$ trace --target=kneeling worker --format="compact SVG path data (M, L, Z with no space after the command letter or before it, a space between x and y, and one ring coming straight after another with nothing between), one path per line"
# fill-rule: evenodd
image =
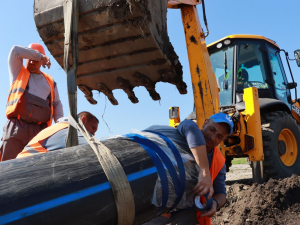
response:
M210 225L210 218L214 216L218 208L223 206L226 201L226 186L225 188L226 170L225 159L217 146L229 136L233 131L233 127L234 125L231 117L223 113L218 113L205 120L202 131L200 130L196 123L190 120L185 120L175 129L170 127L165 129L152 127L147 129L155 131L165 135L176 141L180 140L180 136L184 137L183 144L187 144L199 168L198 182L194 189L194 193L201 196L209 193L208 198L213 198L213 204L210 210L202 213L196 212L194 208L183 209L176 212L173 212L167 215L155 218L149 222L145 223L145 225L194 225L198 224L203 225Z
M27 144L22 152L18 154L17 158L21 158L39 153L45 153L51 151L65 148L65 146L68 130L69 123L67 118L64 118L64 121L57 123L54 125L43 130L39 133ZM99 120L92 114L85 111L78 114L78 116L82 121L87 131L94 135L98 128ZM88 144L82 134L78 130L78 139L79 145Z

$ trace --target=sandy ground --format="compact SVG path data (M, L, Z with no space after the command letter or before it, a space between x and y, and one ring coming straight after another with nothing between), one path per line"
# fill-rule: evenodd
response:
M252 169L249 164L235 164L237 165L233 165L229 168L230 170L226 175L226 180L229 181L233 181L231 182L237 181L243 179L252 179Z

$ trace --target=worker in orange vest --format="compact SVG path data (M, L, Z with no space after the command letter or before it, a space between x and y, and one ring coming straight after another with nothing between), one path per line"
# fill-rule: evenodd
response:
M213 115L208 119L205 120L202 131L200 130L196 123L191 120L184 120L177 128L178 132L184 137L192 153L199 168L198 182L194 189L194 193L202 196L209 192L208 198L213 198L213 204L210 210L202 213L198 212L193 208L185 209L174 212L168 214L154 219L149 222L145 223L145 225L156 225L160 224L179 225L179 224L186 225L194 225L198 224L203 225L210 225L210 217L214 216L218 208L222 207L226 201L226 186L225 188L226 170L225 159L217 146L231 134L234 126L231 117L224 113L218 113Z
M10 86L9 93L6 105L6 114L8 121L4 127L4 131L2 139L2 145L0 151L0 157L1 161L13 159L20 153L28 142L39 132L46 127L51 125L53 117L55 122L57 122L59 118L63 117L63 108L59 96L56 84L51 76L45 73L40 70L41 66L50 68L51 65L49 57L45 56L45 51L42 45L35 43L28 45L28 48L20 46L13 46L10 52L8 59L10 82ZM23 64L23 59L26 59L26 68Z
M69 125L67 117L60 119L58 123L46 128L39 133L27 144L22 152L18 154L17 158L21 158L33 155L40 153L46 153L50 151L61 149L65 148L66 138L67 138L68 130ZM82 122L88 132L94 135L98 128L99 121L94 115L86 111L84 111L80 113L79 112L78 117ZM82 134L78 130L78 139L79 145L88 144Z

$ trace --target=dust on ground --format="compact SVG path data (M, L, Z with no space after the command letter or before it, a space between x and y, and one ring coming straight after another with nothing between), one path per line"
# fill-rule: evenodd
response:
M300 224L300 177L295 175L289 178L281 179L277 180L271 179L264 184L256 184L252 183L252 170L248 164L240 164L230 167L230 171L227 175L226 188L227 186L227 202L216 214L212 219L212 224L229 225L272 224Z

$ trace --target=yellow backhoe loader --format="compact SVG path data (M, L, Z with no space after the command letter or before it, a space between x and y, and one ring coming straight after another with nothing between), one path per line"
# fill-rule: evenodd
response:
M218 109L231 115L235 122L235 131L220 147L225 157L228 170L234 157L248 157L252 167L254 181L260 183L269 178L281 178L290 176L294 174L300 174L300 156L297 151L300 147L300 129L299 124L300 120L299 99L297 99L297 84L294 80L289 64L289 57L287 52L279 47L275 42L262 36L254 35L234 35L228 36L207 46L208 52L205 48L204 34L198 20L197 11L186 5L180 5L188 50L195 101L194 112L187 118L196 120L200 128L204 118L208 118L206 113L211 114L210 107L204 103L205 99L211 95L215 113ZM180 121L178 117L179 108L170 108L170 125L176 127ZM291 76L292 82L288 82L280 55L282 50L285 54ZM296 49L294 53L298 67L300 51ZM219 88L219 100L216 96L215 79ZM291 89L295 89L295 101L291 96ZM193 28L199 30L198 35L189 31ZM210 90L204 84L208 78ZM203 52L199 51L198 45L204 47Z
M235 129L234 134L229 137L221 148L227 160L227 167L231 166L231 160L235 157L248 156L252 163L254 179L259 182L270 177L275 178L287 177L292 175L300 173L300 156L297 151L300 147L299 110L299 101L297 98L297 85L294 81L292 73L290 70L292 82L288 82L280 55L281 50L285 53L287 64L290 69L288 53L283 50L273 41L262 36L250 35L231 35L209 45L208 49L213 70L220 89L219 95L220 103L220 110L231 114L235 122ZM296 100L292 100L291 93L291 89L295 89L295 96ZM300 51L295 51L296 59Z

